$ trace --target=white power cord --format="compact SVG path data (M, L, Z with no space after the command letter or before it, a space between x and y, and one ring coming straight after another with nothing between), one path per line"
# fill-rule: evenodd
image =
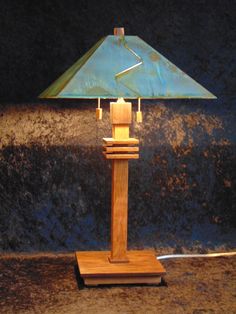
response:
M184 258L207 257L207 258L212 257L230 256L232 256L236 255L236 252L227 252L223 253L217 253L199 254L177 254L167 255L157 256L157 259L160 260L167 259L180 258Z

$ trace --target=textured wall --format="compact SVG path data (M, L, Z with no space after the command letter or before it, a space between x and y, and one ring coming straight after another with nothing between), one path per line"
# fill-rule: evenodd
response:
M55 101L38 101L36 96L105 34L111 34L113 26L124 25L128 34L137 34L190 75L219 97L216 101L180 101L148 102L143 106L144 124L132 124L133 136L140 138L141 151L139 160L130 162L129 201L129 247L156 246L160 245L185 246L199 245L208 247L222 245L230 247L235 245L236 157L235 59L235 15L236 1L225 1L223 8L220 1L152 1L129 1L117 6L115 1L100 3L99 7L91 2L40 1L36 6L30 1L22 1L17 4L12 1L2 3L0 37L2 51L1 55L0 116L0 250L44 250L87 249L109 247L110 199L110 163L104 160L101 153L101 138L110 136L108 102L104 104L104 119L100 122L95 121L95 102Z

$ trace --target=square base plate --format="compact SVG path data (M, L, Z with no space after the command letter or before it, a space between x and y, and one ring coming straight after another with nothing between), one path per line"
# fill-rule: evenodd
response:
M76 252L76 257L81 277L84 279L85 285L114 284L158 284L161 280L161 276L165 275L166 271L160 262L156 259L155 250L132 250L127 252L128 262L124 263L112 263L109 261L110 251L82 251Z

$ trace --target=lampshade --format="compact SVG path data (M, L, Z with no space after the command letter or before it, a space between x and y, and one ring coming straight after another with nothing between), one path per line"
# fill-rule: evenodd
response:
M121 97L129 99L138 98L148 99L205 98L216 98L215 96L198 83L177 67L157 51L137 36L115 36L111 35L103 38L99 41L81 58L74 64L52 84L46 90L40 94L39 98L95 98L112 99Z

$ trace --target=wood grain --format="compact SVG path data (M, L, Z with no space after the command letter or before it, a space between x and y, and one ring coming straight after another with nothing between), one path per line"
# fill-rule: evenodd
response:
M112 184L111 217L111 254L109 258L111 263L121 263L128 262L127 253L127 246L128 202L128 159L126 155L124 159L124 154L116 154L116 159L112 158ZM111 103L110 111L112 124L112 137L116 140L125 140L129 139L129 123L131 123L131 104L121 99L115 103ZM119 124L120 122L125 123L127 124Z
M129 126L125 125L112 125L112 135L114 139L123 139L121 140L129 139Z
M131 111L132 106L130 102L123 102L125 103L119 102L111 102L110 105L110 119L112 124L119 125L121 124L126 125L131 124L132 116L132 109Z
M96 119L98 120L102 120L102 108L96 108Z
M104 147L104 149L106 153L110 153L125 152L125 153L128 152L137 152L139 151L139 147L131 147L127 146L125 147L119 146L115 146L113 147Z
M119 139L113 138L103 138L104 143L108 146L119 145L126 145L124 144L130 145L134 144L138 145L139 144L139 140L134 138Z
M154 250L145 250L141 251L135 250L127 252L128 263L110 263L109 261L110 251L94 251L76 252L76 257L78 262L80 273L86 284L108 284L131 283L159 283L160 277L165 274L165 270L161 264L156 258Z
M141 275L139 276L148 275L159 275L165 273L165 269L156 258L155 250L131 250L127 252L127 256L129 259L129 263L124 263L120 264L114 263L109 263L108 258L110 254L110 251L84 251L76 252L76 257L78 261L80 268L80 273L88 277L96 274L97 276L104 275L108 276L116 274L117 276L126 275Z
M136 114L136 121L137 123L141 123L143 121L142 116L142 112L141 111L137 111Z
M111 277L88 277L84 278L84 281L87 286L95 286L103 284L103 285L112 284L160 284L161 282L161 276L157 276L159 275L155 276L140 276L132 277L134 276L116 277L117 276Z
M109 154L103 153L106 159L118 159L123 160L128 159L126 160L131 159L137 159L139 158L139 154L124 154L126 153L120 154Z
M124 36L125 32L124 27L117 27L115 28L114 29L114 35L117 36Z
M112 160L112 196L111 227L111 257L110 261L113 262L121 261L123 262L128 260L126 255L127 245L127 230L128 208L128 160L123 160L122 161L120 157L118 160Z

